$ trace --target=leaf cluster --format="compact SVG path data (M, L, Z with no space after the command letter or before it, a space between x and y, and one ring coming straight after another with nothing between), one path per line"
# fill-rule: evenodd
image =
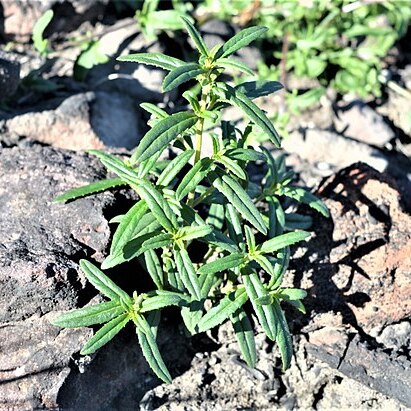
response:
M306 190L292 186L294 174L286 168L283 156L274 157L266 148L256 149L247 143L252 124L257 127L278 147L280 138L273 125L253 100L281 89L278 82L247 82L234 86L220 80L227 66L234 66L239 70L249 72L249 68L230 58L235 52L264 34L267 29L263 27L250 27L240 32L225 43L209 50L191 21L183 17L182 21L198 52L198 61L188 63L160 53L143 53L125 56L119 60L156 66L168 71L163 84L164 91L170 91L192 80L198 83L199 95L191 91L183 93L189 109L171 114L147 102L141 106L152 115L151 127L130 157L126 159L99 151L91 151L115 177L72 190L58 197L56 201L65 201L121 185L129 185L140 198L125 214L115 217L112 222L118 225L113 237L109 254L100 267L104 270L137 258L155 288L148 292L129 295L121 289L98 268L86 261L81 261L81 267L91 284L110 301L62 314L54 323L64 327L79 327L104 324L82 350L83 355L92 353L109 341L129 322L134 324L143 354L158 377L167 382L171 379L156 342L161 310L169 306L178 307L187 330L192 334L207 331L227 321L231 322L245 361L252 368L257 360L251 312L269 338L278 344L284 369L290 365L292 351L291 337L281 304L284 300L304 312L304 291L283 287L282 282L290 256L290 246L307 238L309 233L301 230L310 226L310 218L285 211L281 199L287 197L306 204L326 216L328 212L323 203ZM249 123L242 131L231 123L220 120L222 110L232 105L243 112ZM257 180L250 178L247 167L253 163L265 168L265 173ZM208 139L214 149L208 156L203 153L203 139ZM174 158L163 160L161 154L170 147L175 154Z
M352 92L364 97L370 95L380 96L381 92L380 72L384 66L384 59L396 41L406 34L411 16L410 2L404 1L352 2L345 0L316 0L305 2L282 0L262 0L251 6L249 0L205 0L198 4L197 15L204 16L212 15L227 21L233 21L242 26L250 24L266 25L269 29L264 37L270 50L275 50L272 56L285 62L287 72L291 73L298 77L318 78L324 87L330 85L341 93ZM276 78L280 77L279 64L269 68L262 66L259 74L265 78L268 76ZM281 53L286 42L286 54Z

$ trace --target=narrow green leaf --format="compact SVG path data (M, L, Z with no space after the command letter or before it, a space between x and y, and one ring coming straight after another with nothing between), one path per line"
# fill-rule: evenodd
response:
M189 35L200 53L205 56L208 56L208 50L206 45L200 34L194 26L190 21L190 20L185 17L181 17L182 20Z
M104 295L113 300L118 301L122 301L127 304L131 304L132 300L130 296L118 286L101 271L95 266L91 263L84 259L80 261L80 266L85 275L91 284L99 291Z
M50 9L45 12L36 22L33 28L32 41L33 39L34 46L41 55L47 54L51 50L47 50L48 46L48 40L43 38L43 35L45 30L51 21L54 15L54 11Z
M136 54L132 54L125 56L121 56L117 58L118 61L133 62L141 63L147 65L159 67L166 70L171 70L187 63L179 59L159 53L138 53Z
M243 233L242 226L239 214L232 204L229 203L225 205L226 211L226 223L229 235L232 240L241 247L244 245L243 239Z
M293 307L299 311L304 314L306 314L306 309L304 305L301 301L302 300L286 300L288 304L292 305Z
M197 300L201 300L201 289L198 277L196 273L187 251L184 249L174 250L174 255L177 269L182 281L184 285L192 296L194 296Z
M258 251L265 254L268 253L272 253L276 251L280 250L285 247L293 244L303 240L311 235L309 232L301 231L297 231L278 236L271 239L258 246L257 247Z
M204 224L197 226L186 226L179 230L178 235L178 236L181 240L188 241L195 239L204 237L211 233L213 229L212 228L211 226Z
M215 203L212 203L209 209L208 215L206 220L207 224L208 224L219 230L223 227L224 221L224 205Z
M147 251L165 247L171 245L172 239L173 238L172 234L168 233L163 233L154 236L150 238L143 242L141 247L137 255L139 255L146 252Z
M219 303L208 311L201 319L198 325L199 332L204 332L222 323L232 315L246 302L248 298L246 290L244 288L240 288L233 292L232 292L224 297Z
M147 316L147 321L149 325L151 330L154 337L157 338L157 334L159 325L161 318L161 311L159 310L154 310L156 311L151 311Z
M277 163L273 156L271 152L263 146L260 147L264 154L266 158L266 163L268 167L265 179L266 179L265 186L267 188L271 188L273 185L278 183L278 174Z
M168 144L177 138L181 133L190 128L196 123L197 119L194 113L186 112L180 112L171 115L166 118L159 120L146 134L142 139L131 157L131 162L135 163L143 161L155 154L164 150Z
M96 333L86 344L82 349L80 353L84 355L92 354L93 353L107 343L117 335L122 328L124 328L130 319L129 315L127 313L119 316L113 319L102 327Z
M265 295L256 299L255 302L258 305L269 305L273 303L274 297L270 294L266 294L268 295Z
M186 99L192 107L194 112L199 113L201 110L200 103L199 105L198 97L194 91L189 89L182 93L182 97ZM197 84L197 88L199 85L200 84Z
M186 150L180 154L171 161L170 161L166 167L159 176L156 184L160 186L165 186L169 185L172 181L184 167L189 161L195 151L193 150Z
M163 91L166 92L171 91L171 90L205 72L205 70L201 68L201 66L195 63L189 63L182 66L178 67L174 69L164 78L163 85Z
M141 219L146 212L148 208L147 204L144 201L140 200L125 214L115 232L110 249L110 254L104 261L101 266L104 269L110 268L123 261L123 250L126 244L134 238L136 233L136 228Z
M217 91L220 95L223 101L227 101L241 110L249 119L263 130L267 135L272 143L278 148L281 146L281 139L273 125L264 112L244 94L228 85L221 83L217 83L218 86Z
M177 218L167 201L162 195L156 188L153 184L147 181L140 181L139 186L135 188L138 193L145 201L158 222L160 224L169 232L174 232L177 226Z
M124 308L120 305L118 301L111 301L89 306L79 309L69 311L61 315L52 321L50 322L54 325L66 328L70 328L85 327L97 324L101 324L109 321L124 313Z
M56 197L53 201L56 202L63 202L96 193L107 190L106 189L118 186L125 185L125 183L119 178L108 179L102 180L80 187L75 188L68 191L63 194Z
M159 351L154 334L151 330L151 328L146 319L142 316L138 316L137 322L138 326L136 330L140 346L143 354L151 368L158 377L162 380L167 383L171 383L172 379Z
M255 81L245 82L240 84L235 87L236 90L242 93L248 97L248 98L253 99L260 97L269 95L283 88L282 84L276 81L267 81L261 80L263 81Z
M307 292L305 290L294 288L282 288L276 295L280 298L281 298L288 301L291 300L299 300L303 299L307 296Z
M260 213L250 198L241 186L234 179L227 175L221 177L217 176L213 182L213 184L227 199L236 209L241 214L243 218L249 222L259 231L266 235L267 229Z
M266 334L268 338L274 341L276 337L277 333L277 321L272 305L260 305L257 300L268 295L268 293L264 286L261 282L256 272L252 272L242 276L244 284L251 302L260 324Z
M298 214L299 213L287 213L285 216L285 227L288 231L292 231L298 229L302 229L304 230L309 229L312 225L313 220L311 216Z
M161 257L164 267L164 271L166 274L166 279L171 289L179 291L186 291L186 290L179 274L176 268L175 259L170 257L167 249L167 252L164 251Z
M260 254L254 254L253 256L253 260L257 262L264 271L268 273L271 277L274 277L276 274L275 270L272 264L268 258Z
M271 290L276 290L281 286L283 277L287 269L289 264L290 254L290 247L285 247L284 249L277 253L276 260L277 260L274 266L274 275L270 281L268 287Z
M156 290L156 291L149 293L149 295L142 303L140 312L146 312L161 309L165 307L174 305L177 306L181 306L188 303L188 297L183 294L175 292L162 290Z
M201 287L201 295L204 300L208 298L209 296L210 291L212 288L216 283L221 281L217 276L206 274L200 274L199 278L199 282Z
M284 371L289 367L291 362L293 349L292 344L292 340L286 319L279 303L276 299L272 306L276 317L278 326L277 329L276 341L279 347L280 352L282 360L282 367Z
M114 217L109 220L109 224L119 224L124 216L124 214L119 214L121 215L118 215Z
M276 167L278 171L278 175L282 175L286 172L285 155L286 154L281 154L275 158L276 166Z
M254 368L257 360L257 355L253 328L249 319L243 308L241 308L232 315L231 320L238 343L243 357L249 367Z
M157 222L156 218L152 212L151 211L144 214L144 215L139 221L136 227L135 235L134 237L148 233L149 233L153 232L161 227L161 225Z
M184 177L180 183L176 191L176 199L180 201L190 192L194 190L203 179L207 176L211 169L213 162L210 158L204 157L194 165L188 173Z
M295 178L296 175L294 171L293 170L289 170L282 173L281 173L279 178L279 182L282 186L286 186L292 182Z
M141 103L140 106L141 107L149 113L156 117L154 118L160 119L164 119L170 116L169 115L165 110L163 110L156 105L149 103Z
M245 258L244 254L240 253L235 253L218 259L209 263L207 263L201 266L198 271L199 274L205 274L210 275L215 273L224 271L230 269L240 267L244 262Z
M147 175L158 165L159 161L158 161L163 152L160 151L156 153L155 153L150 157L143 161L139 163L137 168L139 177L142 178Z
M153 250L149 250L144 253L144 258L141 259L144 260L144 266L158 289L162 289L164 286L164 274L161 263L155 251Z
M321 213L324 217L329 217L329 211L325 204L318 198L308 191L302 188L292 187L284 187L279 190L278 194L286 196L308 205L308 206Z
M234 69L249 75L254 75L254 73L252 69L251 69L246 65L237 60L225 58L220 58L218 61L218 65L223 67L224 68Z
M167 245L171 244L172 239L172 235L168 233L164 233L159 230L154 231L142 234L130 241L126 244L123 250L123 254L124 262L140 256L148 251L167 246Z
M125 162L114 156L97 150L89 150L88 152L93 155L99 158L102 163L108 170L113 172L119 176L122 180L128 184L134 185L140 182L139 176L135 170L128 166Z
M285 227L285 214L281 204L277 198L273 196L266 197L269 207L268 213L269 221L269 238L273 238L283 234Z
M247 245L250 253L253 253L255 249L256 245L255 238L254 234L251 229L248 225L245 225L244 227L246 238Z
M228 157L223 155L217 158L216 161L224 166L230 173L243 180L247 180L247 176L242 167L233 160Z
M230 158L230 159L246 161L265 161L266 159L265 155L263 153L256 151L253 149L235 148L237 149L232 149L228 150L225 152L225 156Z
M187 329L192 336L198 333L198 325L202 317L203 313L203 302L194 300L188 306L184 306L181 311L182 318Z
M236 253L239 249L236 243L225 235L221 231L214 229L211 233L204 237L199 239L201 241L207 244L212 245L230 253Z
M255 40L263 35L268 29L265 27L259 27L255 26L242 30L230 39L224 44L221 47L217 52L214 59L224 58L234 53L238 50L246 46Z

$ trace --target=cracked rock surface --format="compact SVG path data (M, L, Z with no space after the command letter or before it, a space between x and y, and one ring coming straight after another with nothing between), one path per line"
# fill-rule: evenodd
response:
M65 310L86 304L89 294L85 279L78 270L77 261L87 255L99 259L109 242L110 230L103 211L114 204L114 194L107 193L81 200L65 205L51 203L55 196L71 187L87 183L102 175L103 171L97 162L85 156L38 145L23 147L3 148L0 152L0 288L2 297L0 301L0 409L31 409L56 407L58 391L70 371L69 364L72 355L77 352L91 334L91 329L63 330L48 323L54 311Z

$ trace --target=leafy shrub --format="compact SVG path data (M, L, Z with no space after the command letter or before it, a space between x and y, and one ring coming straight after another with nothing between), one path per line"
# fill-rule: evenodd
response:
M250 301L254 313L267 337L278 343L284 369L289 366L292 353L291 339L281 302L286 301L304 313L302 301L306 293L302 290L282 287L282 280L288 265L291 245L308 237L309 233L295 228L309 228L310 219L295 213L286 213L279 199L284 196L305 203L326 216L328 212L323 203L306 190L291 185L294 174L285 167L284 156L275 158L264 148L257 150L250 146L247 138L251 130L250 124L240 131L231 122L220 121L222 109L234 105L279 148L280 138L264 112L252 100L279 90L281 86L276 82L245 82L234 87L218 80L227 66L250 73L250 69L229 56L265 33L265 27L251 27L240 32L224 44L209 50L191 22L183 17L183 22L199 53L198 62L187 62L159 53L142 53L121 57L120 60L157 66L169 72L164 80L163 89L167 92L191 80L197 81L201 90L199 96L190 91L183 93L192 110L170 114L148 102L141 105L152 115L151 128L142 139L131 157L124 159L96 150L89 151L99 158L106 168L118 176L74 189L58 197L57 201L65 201L121 185L129 185L141 197L127 213L113 219L118 225L113 237L109 254L102 264L101 269L107 269L137 258L151 278L154 290L144 293L127 294L92 263L82 260L80 265L90 283L110 301L64 313L53 322L61 327L81 327L104 323L82 350L82 354L91 354L110 340L129 322L134 324L143 354L158 377L167 382L172 380L157 346L156 337L162 309L169 306L179 306L186 329L192 334L206 331L228 320L232 323L245 361L252 367L256 361L254 334L246 302ZM246 166L251 163L265 164L266 174L258 179L251 179ZM210 156L203 156L203 138L212 142L213 151ZM161 155L170 146L176 154L173 159L162 160Z

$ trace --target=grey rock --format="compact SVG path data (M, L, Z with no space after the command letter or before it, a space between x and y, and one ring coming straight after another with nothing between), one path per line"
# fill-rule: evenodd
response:
M96 92L94 101L91 105L91 118L90 122L93 130L106 147L124 147L128 149L134 148L138 143L142 135L142 119L139 115L139 108L132 98L118 93Z
M20 65L18 61L8 55L8 53L0 52L0 101L4 100L9 97L13 95L16 91L18 87L20 80Z
M386 347L391 349L400 350L404 348L411 350L411 323L407 321L404 321L397 324L390 325L384 328L384 329L380 335L375 339Z
M139 348L135 331L131 325L120 334L111 342L100 350L89 364L85 366L84 373L79 369L74 369L69 377L59 391L59 406L63 409L77 410L81 409L93 411L132 410L139 410L139 404L150 390L162 384L150 369ZM179 375L182 369L187 369L190 365L194 350L190 346L190 342L174 321L162 321L157 340L165 362L172 375Z
M72 357L90 336L90 330L63 330L48 323L56 311L65 310L84 305L93 296L82 273L78 269L78 259L85 257L101 259L109 242L110 232L104 212L116 202L113 194L106 193L86 198L67 204L52 204L54 197L70 188L88 183L104 175L103 168L96 161L86 156L37 145L26 147L3 148L0 152L0 290L2 297L0 303L0 410L21 409L56 408L58 392L70 372Z
M334 124L337 131L349 137L365 143L381 147L385 146L391 139L395 137L395 133L384 120L383 117L362 101L356 100L343 107L337 109L336 117L334 117Z
M302 131L298 130L291 133L289 137L283 140L282 145L286 152L297 154L303 159L308 160L312 163L327 163L338 168L343 168L360 161L365 163L380 171L384 171L388 167L389 161L385 154L381 151L366 144L349 139L334 132L320 129L307 129Z
M406 406L411 407L411 375L409 371L411 368L411 362L404 359L395 360L381 350L369 350L365 344L361 342L358 335L349 344L343 360L338 368L342 373L360 381L386 395L397 399L405 404Z
M118 197L109 192L91 196L65 204L52 204L53 197L69 189L105 177L104 169L97 160L84 155L33 144L25 147L2 148L0 152L0 290L2 297L0 304L0 410L21 409L76 409L97 410L136 409L145 392L159 384L140 352L135 331L130 327L95 355L78 358L78 353L92 333L91 329L60 329L49 322L60 312L100 300L79 269L78 262L80 258L103 260L110 238L110 231L106 215L119 206ZM158 341L173 374L179 367L186 370L191 360L189 341L172 321L161 327Z
M137 63L116 61L116 57L141 52L165 52L164 47L158 42L149 42L144 38L143 34L136 31L135 24L131 19L126 19L125 22L121 21L116 25L119 27L114 26L113 30L102 36L101 43L101 50L112 57L106 64L99 65L91 69L87 75L86 80L90 87L95 90L119 92L121 94L130 96L141 101L162 101L164 95L162 91L162 83L167 72L155 67Z
M408 327L396 327L408 321L410 314L411 288L409 251L411 247L410 235L411 217L403 211L400 201L401 194L393 179L363 164L357 163L322 181L317 194L321 196L330 211L330 219L318 219L315 225L316 233L308 244L301 246L294 254L293 267L286 279L286 284L303 288L309 293L305 303L311 318L303 329L308 339L307 349L309 353L351 379L355 379L362 384L410 407L411 403L410 352L404 334ZM378 331L384 328L388 328L385 338L378 339ZM399 351L393 348L393 342L400 347L405 358L399 358Z
M259 358L255 369L251 369L240 359L237 344L230 325L222 325L218 331L224 330L224 343L217 351L194 358L189 369L169 385L163 384L147 392L140 403L140 409L165 411L172 410L201 410L254 409L258 410L285 409L330 409L338 405L338 409L362 409L364 403L371 403L377 409L402 409L401 403L366 386L353 379L344 376L324 362L306 352L307 339L302 335L294 339L294 353L291 367L285 372L280 372L279 354L277 348L267 351L266 341L261 330L257 330L256 343ZM340 385L350 387L350 391L341 390ZM323 403L321 408L316 407L319 402Z
M378 107L378 112L383 115L388 117L393 122L395 126L402 130L406 134L411 137L411 65L407 65L404 69L398 71L405 87L402 87L398 84L392 83L398 87L391 86L387 88L388 95L388 99L382 106ZM407 155L410 155L411 151L409 147Z
M22 136L61 148L76 150L109 147L119 147L132 148L136 146L140 140L142 127L141 120L137 111L138 107L131 97L118 94L99 91L78 94L65 99L56 109L25 113L6 120L5 125L5 132L0 139L13 139L9 136L15 136L14 140Z
M209 49L211 49L217 45L222 43L235 34L234 28L230 25L222 20L215 19L211 19L203 23L200 27L201 33L206 44Z

